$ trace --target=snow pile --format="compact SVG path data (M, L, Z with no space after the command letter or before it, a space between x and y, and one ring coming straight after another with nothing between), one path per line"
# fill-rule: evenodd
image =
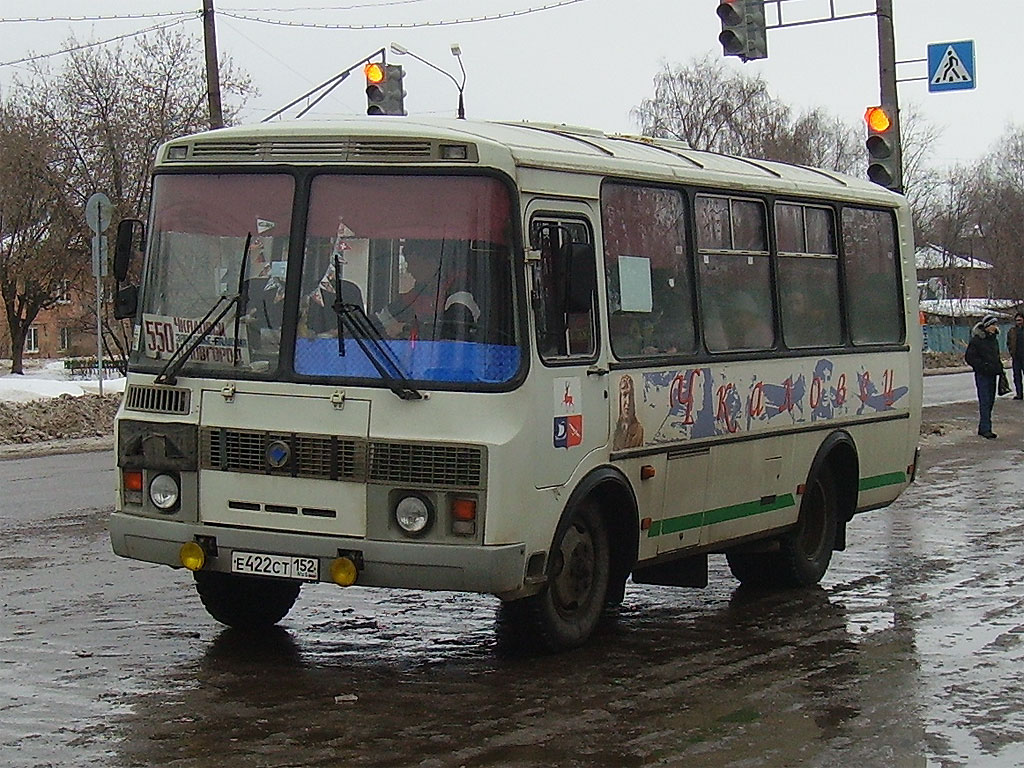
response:
M87 394L99 394L99 380L71 380L61 360L36 361L26 362L24 375L7 374L0 376L0 402L25 402L50 399L65 395L76 397ZM103 394L119 395L124 392L125 379L119 376L115 378L108 378L103 381ZM0 370L10 370L10 362L0 360Z
M61 360L26 363L24 375L0 374L0 445L30 444L112 436L113 421L125 384L123 376L103 381L103 397L98 396L99 382L95 380L71 380ZM10 361L0 361L5 370L10 371Z

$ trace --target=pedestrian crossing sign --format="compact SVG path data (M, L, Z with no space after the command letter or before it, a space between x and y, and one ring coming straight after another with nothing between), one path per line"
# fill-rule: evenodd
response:
M974 40L929 44L927 48L928 60L928 86L930 92L974 89L976 85L974 46Z

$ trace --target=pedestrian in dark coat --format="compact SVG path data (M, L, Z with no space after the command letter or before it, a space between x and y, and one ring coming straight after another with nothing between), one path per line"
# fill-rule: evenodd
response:
M1016 312L1014 319L1014 324L1007 333L1007 348L1011 360L1013 381L1015 389L1014 400L1024 400L1024 380L1024 331L1024 313Z
M987 439L994 439L997 435L992 432L991 415L996 393L997 377L1003 372L1003 368L997 336L998 332L998 318L993 315L987 315L973 327L971 337L965 353L965 361L974 371L980 414L978 434Z

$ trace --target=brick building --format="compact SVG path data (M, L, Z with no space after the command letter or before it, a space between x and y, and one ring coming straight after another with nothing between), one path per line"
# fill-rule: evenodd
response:
M40 312L31 326L24 345L24 360L39 359L51 359L78 356L96 356L95 313L88 304L94 300L93 295L83 296L82 292L71 287L70 281L65 281L65 289L56 305ZM11 338L5 317L0 322L0 357L11 359Z

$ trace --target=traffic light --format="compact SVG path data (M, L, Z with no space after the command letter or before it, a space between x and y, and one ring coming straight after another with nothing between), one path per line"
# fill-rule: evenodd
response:
M868 176L871 181L894 191L902 191L902 175L900 146L894 108L887 106L872 106L867 109L864 116L868 132L866 143L869 157Z
M738 56L744 61L767 58L768 54L767 43L767 32L764 5L764 0L721 0L716 11L721 20L722 30L719 37L725 55Z
M404 71L400 65L388 65L376 62L372 62L365 65L364 72L366 80L367 110L367 115L404 115L404 94L403 83Z

